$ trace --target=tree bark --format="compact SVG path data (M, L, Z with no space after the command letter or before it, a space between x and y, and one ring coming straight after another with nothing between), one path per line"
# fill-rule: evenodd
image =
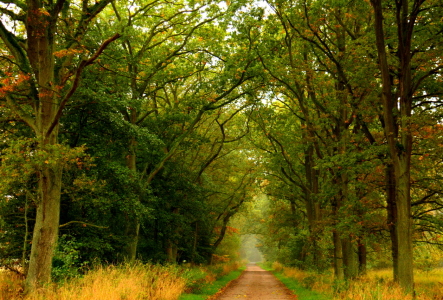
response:
M26 25L28 40L28 47L27 54L39 88L38 93L39 101L35 113L35 133L37 137L38 149L43 153L47 153L47 147L57 145L58 125L51 126L58 109L58 102L53 91L54 79L54 35L55 25L48 16L43 13L40 1L28 1L27 21ZM36 217L36 221L33 233L30 261L25 287L25 292L33 291L37 287L51 280L52 260L57 241L59 221L62 168L53 162L46 165L44 164L38 172L38 193ZM52 132L48 131L52 128Z
M26 286L25 291L28 292L32 291L37 287L51 280L52 260L57 241L60 211L60 199L62 168L51 168L49 167L39 172L39 197L37 205L36 221L33 233L30 261L26 282Z
M314 168L315 164L314 159L314 147L310 144L305 151L305 174L306 178L305 203L308 221L309 232L310 236L310 241L312 241L312 245L309 245L312 247L313 259L316 269L320 269L322 262L322 254L320 250L317 246L318 235L319 231L319 221L321 220L320 209L320 204L316 200L319 189L318 182L318 171Z
M382 6L382 0L372 0L371 3L374 9L374 18L376 42L382 81L382 95L384 130L388 145L390 158L392 162L392 171L394 175L389 183L394 185L395 201L389 204L396 214L395 227L396 243L392 245L398 249L397 272L394 276L398 281L403 290L408 293L412 292L414 287L413 268L412 227L410 184L410 174L412 147L412 135L409 125L412 109L411 62L411 41L416 15L408 15L408 1L398 3L395 8L398 44L397 55L399 59L398 74L398 94L393 94L393 90L387 57L383 24L384 17ZM418 5L414 14L418 14L420 4L414 3Z
M397 217L396 198L396 194L395 175L393 171L393 167L391 164L387 164L386 169L385 179L386 183L387 205L387 224L389 231L391 239L391 252L393 264L393 273L394 281L398 282L398 242L396 224L397 226Z
M358 263L359 261L358 274L359 276L363 276L366 275L367 271L367 250L366 246L362 240L360 239L359 238L358 245Z
M355 249L355 245L352 242L352 240L350 236L345 236L347 237L342 238L341 242L342 244L343 266L344 270L343 271L345 280L346 279L353 279L357 277L358 273L358 268L357 257Z
M198 221L196 221L195 224L194 232L193 243L192 251L191 256L191 264L194 265L195 261L195 257L197 252L197 248L199 233Z
M136 259L139 237L140 227L140 223L136 214L135 211L130 213L126 213L125 232L127 239L128 239L126 247L123 250L123 256L125 260L130 263L134 263ZM129 152L126 156L126 164L128 168L132 173L135 180L138 180L136 161L137 157L136 152L136 147L137 143L135 138L131 138L128 145L128 152ZM135 124L137 116L135 109L131 110L130 120L131 124ZM143 191L139 190L138 197L141 198Z
M136 259L139 237L140 227L140 223L137 218L136 216L132 215L127 218L125 226L125 230L126 236L128 240L126 246L125 245L123 256L126 262L133 263L134 263Z
M168 239L166 243L166 248L167 262L174 264L177 262L177 256L178 248L176 244L169 239Z
M332 240L333 238L334 250L334 264L333 262L334 268L334 275L336 280L343 280L344 278L343 265L342 246L341 241L339 234L335 229L333 232Z
M167 238L166 239L166 248L165 250L167 258L167 262L176 264L177 260L178 246L178 241L175 239L171 239L173 238L169 237ZM178 225L172 223L171 226L171 236L179 236L179 230L180 228L176 226ZM179 215L180 211L180 209L176 207L171 207L173 208L170 208L172 216L173 215Z

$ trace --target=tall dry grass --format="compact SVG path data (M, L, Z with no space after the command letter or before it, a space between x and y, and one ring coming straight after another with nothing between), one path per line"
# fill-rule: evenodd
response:
M26 300L139 300L143 299L156 300L176 300L181 295L185 288L186 280L181 278L177 268L152 265L145 265L139 264L131 266L110 266L102 267L92 270L82 277L69 280L62 284L57 285L53 284L45 287L26 297ZM16 300L21 299L20 291L15 288L21 285L21 281L8 275L0 279L1 293L0 291L1 300Z
M346 289L339 292L334 295L334 299L349 300L351 299L356 300L411 300L413 299L412 295L405 295L399 286L391 281L392 282L379 282L373 281L367 278L363 278L356 281L351 282ZM417 298L420 299L429 299L427 298Z
M227 263L222 265L222 269L221 276L224 276L232 272L233 271L237 270L241 267L245 265L245 262L239 261L235 261L233 262Z
M293 278L300 282L302 285L320 293L329 295L335 300L412 300L413 296L404 294L399 286L393 282L392 269L372 270L368 271L367 275L352 281L346 282L336 282L331 274L319 274L306 272L295 268L289 268L275 263L275 267L281 270L286 277ZM429 272L416 271L414 274L415 278L415 291L417 300L428 300L443 299L443 269L436 269Z
M272 267L273 270L277 272L281 272L284 268L284 265L277 261L273 262L271 267Z
M19 298L23 290L22 289L22 282L23 278L17 274L10 271L2 270L0 270L0 300L13 299L21 299Z
M181 276L187 280L186 288L185 293L192 294L198 294L201 289L211 284L220 278L227 275L233 271L237 270L241 267L245 265L245 262L233 261L235 262L224 263L215 265L203 266L197 266L185 265Z

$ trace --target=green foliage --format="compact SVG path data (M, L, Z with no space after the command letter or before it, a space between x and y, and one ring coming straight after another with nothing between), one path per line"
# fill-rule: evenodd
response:
M200 300L206 299L211 296L215 294L220 290L226 286L230 281L234 280L239 277L245 268L244 267L237 270L233 271L226 275L217 278L215 281L198 286L197 289L192 291L192 293L187 293L180 296L180 300Z
M283 274L278 272L274 272L274 275L289 289L300 299L315 300L327 300L332 298L309 289L309 285L313 283L315 279L314 278L306 277L309 278L306 282L300 282L295 279L284 276ZM268 271L272 271L271 267L261 266Z
M199 293L204 286L208 284L206 280L207 274L208 276L207 271L201 268L195 267L191 268L189 268L185 269L185 270L181 276L186 279L187 284L186 285L187 293L191 293L195 294Z
M91 262L114 262L124 259L127 244L139 240L136 257L142 260L206 263L215 255L222 259L237 259L240 239L236 231L257 235L259 249L267 259L293 266L321 271L333 262L333 232L342 240L350 238L354 253L362 245L366 247L369 267L390 264L389 231L392 222L387 211L386 167L392 164L387 143L386 118L382 110L382 84L374 30L373 9L369 2L319 1L239 1L182 0L174 1L136 1L130 5L124 1L66 2L54 19L54 67L47 83L38 82L40 70L25 57L25 44L29 49L26 22L27 5L2 2L0 75L0 144L0 264L28 258L37 205L42 197L37 178L43 169L63 170L59 243L54 263L54 279L75 275ZM441 8L432 1L422 3L413 27L411 62L406 69L411 73L410 116L396 110L403 102L394 104L393 117L400 134L411 133L411 203L416 243L442 245L440 236L443 231L442 173L441 44ZM400 97L403 70L394 7L383 4L387 61L394 100ZM433 251L417 248L416 265L425 271L433 268ZM46 90L53 92L54 111L40 117ZM76 67L95 53L102 54L80 73ZM53 123L54 133L49 144L40 143L47 137L43 127ZM42 1L42 18L59 11ZM108 45L103 53L95 52L118 31L122 36ZM394 150L401 154L408 150L404 141L396 140ZM249 216L240 221L232 219L239 212ZM31 126L48 115L45 126ZM177 254L168 258L166 248Z
M35 209L30 199L30 192L26 190L26 194L20 193L15 189L15 194L5 197L3 201L0 201L0 264L12 267L18 264L25 265L27 264L22 259L27 259L30 250L31 232L35 217Z
M63 280L81 275L90 262L80 260L81 256L80 249L83 246L82 243L78 243L74 238L66 235L62 235L58 241L58 247L53 259L53 263L52 274L53 278L57 281Z

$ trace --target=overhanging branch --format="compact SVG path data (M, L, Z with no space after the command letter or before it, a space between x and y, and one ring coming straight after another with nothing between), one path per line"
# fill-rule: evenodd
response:
M56 113L50 126L45 134L45 137L49 137L57 124L58 124L60 118L62 114L63 110L67 103L78 88L81 76L82 73L85 67L93 63L101 54L107 47L111 43L122 36L118 33L106 40L94 54L91 58L82 61L77 69L73 83L71 87L65 96L60 103L57 113Z

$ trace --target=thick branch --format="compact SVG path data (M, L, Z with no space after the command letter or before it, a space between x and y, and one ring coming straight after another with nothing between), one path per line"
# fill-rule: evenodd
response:
M87 60L82 61L77 69L73 83L71 87L65 96L62 100L60 104L57 112L53 119L51 125L45 135L49 137L56 125L57 125L62 114L62 112L67 103L78 88L82 72L85 67L93 63L101 54L105 50L108 45L120 37L121 35L118 33L106 40L95 53L92 57Z
M8 31L4 25L0 20L0 37L3 41L8 49L14 57L16 59L17 63L24 72L29 72L30 68L29 69L29 64L26 56L26 52L19 44L15 35Z
M110 227L106 226L100 226L88 223L81 221L70 221L66 223L58 226L60 227L58 228L62 228L72 224L81 224L85 227L88 226L98 228L105 229Z

